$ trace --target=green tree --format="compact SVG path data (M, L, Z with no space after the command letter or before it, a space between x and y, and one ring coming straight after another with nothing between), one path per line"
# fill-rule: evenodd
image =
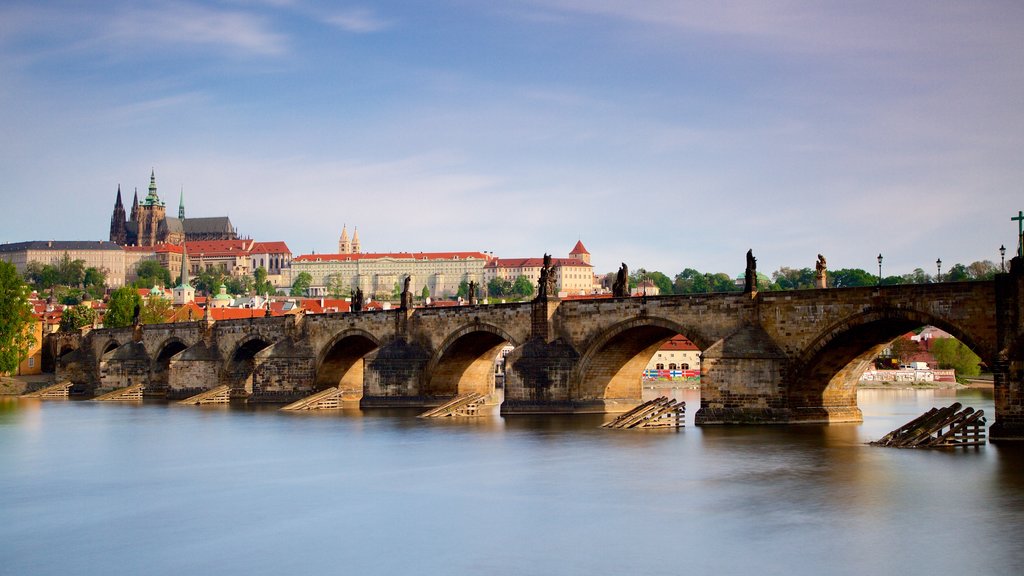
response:
M980 367L981 359L977 355L961 342L953 338L939 338L931 340L930 350L935 357L939 368L955 370L957 378L976 376L980 373Z
M226 277L223 271L218 268L207 268L201 270L192 281L192 285L196 288L197 292L202 292L209 296L216 295L220 285L226 283Z
M421 297L423 301L425 301L429 298L431 294L429 289L425 284L421 292Z
M36 340L30 330L33 318L28 300L29 291L13 264L0 260L0 373L14 372Z
M63 310L59 327L59 331L64 332L75 332L85 327L92 326L97 316L96 312L90 305L82 304L72 307L68 307Z
M256 294L275 294L276 290L272 283L266 279L268 275L266 268L260 266L254 272L254 278L253 289Z
M658 287L659 293L661 295L670 295L674 293L674 288L672 280L665 274L659 271L652 271L647 274L648 279L652 281L654 285Z
M998 270L997 266L992 262L988 260L972 262L967 268L970 280L989 280L993 279Z
M469 290L468 283L466 280L462 280L459 285L456 295L457 298L467 298Z
M172 303L168 298L151 296L142 305L140 311L140 323L145 324L159 324L166 323L172 308Z
M85 270L84 261L79 259L72 260L68 253L64 252L62 256L57 262L56 266L58 282L62 285L75 287L83 285L85 277Z
M921 268L917 268L912 272L901 276L902 280L901 282L895 282L898 284L923 284L932 282L932 277ZM887 284L884 280L882 284Z
M171 286L171 276L169 271L165 268L156 260L143 260L136 266L136 275L138 278L134 284L138 288L150 288L156 285L161 285L166 287Z
M488 294L493 297L502 297L511 295L512 291L512 285L509 281L499 277L495 277L490 280L487 285Z
M333 298L345 298L351 296L351 288L344 280L343 276L339 275L329 277L326 288L329 295Z
M102 270L94 267L90 267L85 270L83 283L86 291L93 299L98 299L102 298L105 292L106 278L106 273Z
M534 287L532 281L524 275L519 275L512 284L511 289L508 295L513 295L522 298L528 298L533 296L534 292Z
M814 283L816 272L810 268L796 269L786 267L782 267L772 274L772 280L780 290L809 289L814 288Z
M103 323L105 328L113 328L129 326L132 324L136 307L141 310L142 301L138 291L133 287L129 286L125 286L115 290L111 293Z
M848 269L839 269L827 272L827 279L830 286L837 288L842 288L866 286L873 286L878 284L878 277L861 269Z
M943 275L942 280L953 282L971 280L971 275L966 266L962 264L958 263L950 267L948 271Z
M307 295L309 289L312 281L312 276L306 272L301 272L294 279L290 292L290 296L299 296L299 297Z

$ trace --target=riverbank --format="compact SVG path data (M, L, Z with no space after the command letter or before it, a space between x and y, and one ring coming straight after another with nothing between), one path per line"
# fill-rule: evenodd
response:
M18 396L30 391L37 390L51 384L55 383L55 378L54 374L41 374L26 376L0 376L0 396Z

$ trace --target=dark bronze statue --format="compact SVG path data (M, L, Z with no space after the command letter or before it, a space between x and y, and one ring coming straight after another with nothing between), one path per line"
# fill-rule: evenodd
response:
M627 265L623 262L617 273L615 281L612 288L613 297L625 297L629 295L629 274Z
M407 310L413 308L413 300L410 287L411 285L411 276L406 276L404 283L404 287L401 295L400 308L403 310Z
M540 271L540 275L538 283L538 290L537 299L546 299L554 292L555 282L555 278L552 263L552 259L550 254L545 253L543 259L543 265Z
M746 257L746 263L745 280L744 293L750 293L758 291L757 290L756 259L752 254L752 250L748 250Z
M364 304L364 296L361 288L357 287L352 297L351 302L350 310L353 312L357 312L362 311Z
M477 305L477 297L478 287L475 281L470 281L468 284L468 301L469 305Z

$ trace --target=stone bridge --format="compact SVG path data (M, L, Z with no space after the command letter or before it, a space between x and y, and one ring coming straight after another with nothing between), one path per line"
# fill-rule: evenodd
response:
M177 399L226 383L233 397L251 402L287 402L329 387L341 387L343 398L367 407L436 405L459 393L495 392L494 363L503 345L515 347L507 357L502 414L612 412L627 410L641 401L641 371L658 348L677 333L688 337L703 351L699 424L861 421L855 387L861 373L891 340L921 325L933 325L949 332L975 351L995 374L996 418L991 437L1024 437L1024 272L1015 258L1013 273L998 275L994 281L794 291L571 300L546 299L523 303L194 322L96 330L55 347L58 376L72 381L78 393L94 394L142 382L147 396Z

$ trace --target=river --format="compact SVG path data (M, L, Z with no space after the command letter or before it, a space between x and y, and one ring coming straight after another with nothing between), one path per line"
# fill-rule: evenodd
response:
M865 445L933 406L950 405L953 392L861 390L864 424L694 428L692 418L699 401L696 391L674 391L688 400L688 427L679 431L600 430L601 416L492 417L460 421L424 421L407 411L348 411L324 414L289 414L265 409L0 399L0 575L87 574L341 574L494 575L591 574L858 574L1024 574L1024 445L1003 444L956 450L902 450ZM955 398L961 402L993 414L991 391L965 390Z

